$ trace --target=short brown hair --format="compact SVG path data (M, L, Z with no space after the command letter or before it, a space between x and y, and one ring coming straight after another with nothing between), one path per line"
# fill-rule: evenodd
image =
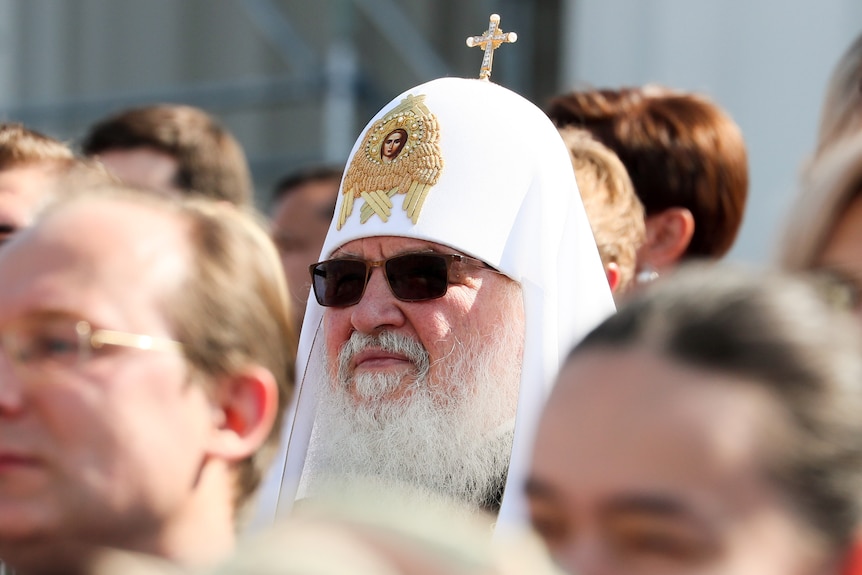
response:
M636 253L645 238L644 210L634 191L633 186L624 166L617 156L612 151L592 137L588 131L567 126L559 131L569 151L574 169L578 187L596 242L603 264L616 263L620 270L620 281L617 289L621 292L626 290L634 276L636 265Z
M188 238L192 253L187 276L181 289L167 297L164 304L165 314L172 326L174 338L182 343L184 355L196 375L192 380L207 382L236 373L250 364L262 366L274 375L278 389L278 407L276 419L263 448L237 464L236 509L241 508L255 492L278 446L285 411L293 392L295 376L295 358L298 334L292 321L291 305L278 253L265 228L262 218L224 202L216 202L202 198L177 198L128 187L101 180L69 178L67 182L68 193L49 207L46 214L61 208L67 202L86 201L94 197L142 205L171 215L188 224Z
M725 254L733 244L742 221L748 187L747 153L741 131L734 121L716 105L701 95L676 92L658 86L573 92L552 99L547 112L558 127L571 125L582 127L617 154L625 166L648 216L676 206L688 209L695 220L695 229L684 257L718 258Z
M830 307L813 286L789 275L759 271L745 271L725 265L698 265L685 269L634 294L620 310L594 330L573 350L570 359L592 349L621 349L640 348L685 365L738 378L742 385L753 385L767 392L784 415L784 433L763 438L764 468L808 527L836 550L847 550L862 519L862 343L854 319ZM699 384L693 377L691 386Z
M18 123L0 123L0 170L36 164L55 164L60 168L71 166L75 161L75 156L70 147L60 141L28 128Z
M175 185L189 193L241 205L250 205L253 197L253 185L247 161L241 146L228 130L213 117L202 110L191 106L163 104L125 110L94 125L82 141L81 148L86 155L93 156L110 150L149 147L174 157L178 165Z

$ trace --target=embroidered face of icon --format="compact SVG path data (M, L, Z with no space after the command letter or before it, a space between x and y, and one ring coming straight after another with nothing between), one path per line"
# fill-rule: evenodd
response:
M424 104L424 96L407 95L399 104L367 130L361 147L349 163L342 187L343 199L337 209L338 229L342 227L352 213L354 200L361 199L360 222L364 223L374 215L386 222L392 214L393 198L399 194L403 196L402 207L409 219L415 224L429 191L438 181L443 165L442 154L438 144L439 130L436 118Z
M388 163L395 159L401 151L407 138L407 134L405 130L401 129L397 129L389 133L384 140L383 144L381 147L381 159L384 163Z

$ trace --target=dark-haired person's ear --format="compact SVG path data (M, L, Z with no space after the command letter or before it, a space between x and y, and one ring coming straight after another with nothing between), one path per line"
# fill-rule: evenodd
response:
M676 265L683 257L691 241L695 227L694 217L687 208L670 208L663 211L647 216L645 220L646 228L645 241L639 249L637 255L638 268L649 266L660 272Z

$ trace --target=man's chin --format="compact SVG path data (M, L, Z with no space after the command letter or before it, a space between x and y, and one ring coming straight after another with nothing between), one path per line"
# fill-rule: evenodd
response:
M383 370L358 372L351 380L348 385L348 393L353 403L359 406L370 405L403 404L413 393L415 389L416 379L415 369L402 367L393 368Z
M380 393L361 393L355 386L351 386L350 391L350 397L352 402L358 407L362 407L366 408L373 407L381 407L389 405L402 405L409 400L413 393L407 383L399 386L391 391Z

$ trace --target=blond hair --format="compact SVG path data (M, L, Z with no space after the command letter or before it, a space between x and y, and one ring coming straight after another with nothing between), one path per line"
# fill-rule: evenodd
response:
M567 126L559 130L570 154L578 186L603 264L617 263L620 270L620 280L617 290L624 293L634 277L636 266L636 252L645 239L644 209L636 194L626 169L614 152L596 140L585 130Z
M39 164L55 165L60 168L69 167L75 163L75 156L70 147L60 141L28 128L18 123L0 123L0 171L18 167Z
M403 575L419 573L457 575L511 575L527 573L534 575L560 575L544 547L532 533L525 530L512 530L496 539L491 537L492 515L473 514L445 499L428 498L427 492L418 492L408 487L377 484L354 479L351 494L332 492L304 501L291 517L256 538L249 538L234 556L216 569L211 575L304 575L312 573L319 575Z

